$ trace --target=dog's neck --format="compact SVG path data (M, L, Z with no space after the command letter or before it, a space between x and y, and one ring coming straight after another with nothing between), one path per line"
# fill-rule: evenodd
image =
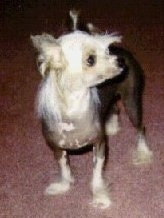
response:
M75 89L64 90L63 94L65 102L63 102L62 101L62 99L59 99L59 102L60 100L62 104L63 103L63 107L61 109L65 115L71 118L76 117L76 118L80 118L88 109L89 111L90 103L90 90L87 88L80 88L73 90Z
M43 117L47 116L54 121L58 122L62 122L63 118L75 120L73 119L81 119L79 118L90 116L89 112L95 110L95 105L98 104L98 98L96 88L92 88L92 89L85 87L79 86L79 89L78 86L74 87L72 83L68 84L70 83L67 81L67 85L64 87L54 77L51 73L45 80L42 84L39 92L38 99L39 104L38 109L39 116L43 118Z

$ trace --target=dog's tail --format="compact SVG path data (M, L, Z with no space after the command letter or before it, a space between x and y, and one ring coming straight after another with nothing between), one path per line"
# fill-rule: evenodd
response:
M73 9L69 11L69 21L70 19L71 23L69 23L70 30L73 31L79 30L82 31L89 33L91 35L102 35L107 34L103 32L98 28L91 23L89 22L90 23L86 23L82 21L81 22L80 15L80 10L74 9Z
M81 16L80 10L74 9L73 9L69 11L69 22L68 24L69 30L74 31L78 30L81 31L86 32L90 34L90 31L84 20L81 20L80 14Z
M91 23L83 24L80 20L79 22L80 11L75 9L73 9L69 11L69 15L71 20L71 31L81 30L87 32L92 35L102 34L102 31L96 27Z
M70 10L69 14L73 25L72 26L72 30L75 31L78 29L78 23L79 15L79 11L74 9L72 10Z

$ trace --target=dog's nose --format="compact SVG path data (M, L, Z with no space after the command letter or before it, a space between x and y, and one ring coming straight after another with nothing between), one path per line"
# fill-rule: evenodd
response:
M127 73L128 71L128 67L126 63L124 58L122 57L117 57L117 61L118 67L119 67L123 70L120 72L124 73Z
M119 67L124 68L124 67L126 64L125 63L125 59L122 57L117 57L117 63Z
M121 69L121 74L124 73L122 74L126 73L127 75L128 71L128 66L125 59L123 55L124 55L124 50L121 48L114 45L110 45L109 47L109 51L111 55L115 55L116 57L117 66Z

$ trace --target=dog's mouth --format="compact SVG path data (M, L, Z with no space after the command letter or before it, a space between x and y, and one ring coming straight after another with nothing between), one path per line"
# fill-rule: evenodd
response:
M103 75L98 75L97 78L98 81L104 80L105 78L105 76Z
M125 65L121 66L118 67L118 65L116 68L110 69L104 74L100 74L94 77L90 80L89 79L87 83L88 85L86 86L90 87L92 87L102 84L100 83L104 83L107 80L111 80L115 78L119 77L123 74L124 75L127 71L127 66Z
M104 82L108 79L110 79L106 76L102 75L98 75L94 80L95 81L90 82L90 83L89 87L93 87L98 85Z

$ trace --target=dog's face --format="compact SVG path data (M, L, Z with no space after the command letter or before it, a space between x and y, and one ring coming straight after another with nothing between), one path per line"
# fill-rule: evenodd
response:
M34 46L38 49L39 53L38 61L40 64L39 69L43 77L47 74L52 73L56 74L56 76L70 85L75 85L86 87L91 87L96 85L106 80L106 79L110 79L118 75L122 70L118 65L117 61L116 56L109 54L109 45L114 42L120 42L121 38L119 36L107 35L97 35L93 36L83 32L75 31L75 32L68 34L62 36L57 39L50 35L46 34L41 35L31 36Z

